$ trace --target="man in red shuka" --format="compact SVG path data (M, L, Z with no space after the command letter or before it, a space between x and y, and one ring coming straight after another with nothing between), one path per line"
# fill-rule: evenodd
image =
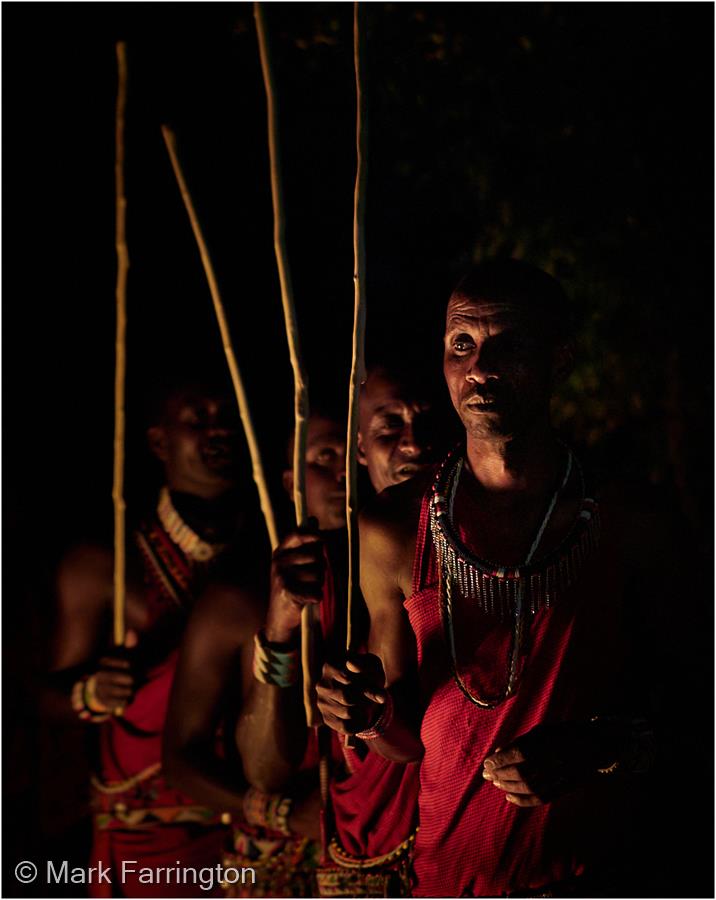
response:
M109 871L109 881L93 882L92 893L97 896L212 896L192 874L164 881L163 871L198 870L220 864L227 830L220 820L221 808L211 808L168 782L162 767L162 744L168 701L177 662L178 647L191 609L200 593L229 594L234 605L243 604L249 636L262 616L260 603L247 583L239 586L227 565L252 572L259 555L241 508L237 485L239 423L234 398L224 385L187 380L168 386L156 407L147 433L151 449L163 466L165 481L155 509L127 533L126 648L110 647L114 560L107 547L89 544L76 547L62 562L57 576L58 624L52 662L52 696L55 714L78 715L92 728L97 741L97 764L92 780L94 823L92 864ZM139 871L144 867L158 873L152 882ZM238 677L232 689L241 689Z
M632 742L632 721L616 716L621 660L619 604L622 581L607 522L600 539L600 515L574 454L557 439L550 425L550 398L555 381L567 372L571 358L566 297L553 278L527 264L512 261L479 265L461 281L449 300L444 345L444 372L452 401L466 431L465 440L429 477L421 476L378 495L361 518L361 584L370 614L370 655L350 657L343 666L326 666L317 692L324 721L341 734L359 735L375 752L402 762L420 760L419 830L415 844L413 892L417 896L497 896L557 892L574 897L575 884L610 855L620 779Z

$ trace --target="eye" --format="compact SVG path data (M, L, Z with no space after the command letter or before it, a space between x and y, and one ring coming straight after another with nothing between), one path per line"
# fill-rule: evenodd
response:
M335 449L331 448L324 448L319 450L315 457L315 462L320 465L325 466L330 466L335 462L337 455Z
M179 419L182 424L191 428L201 428L204 424L204 418L198 410L193 408L184 410L180 416Z
M400 416L393 414L385 417L380 421L378 427L381 432L396 431L401 429L403 425L403 420Z
M451 348L454 354L459 355L465 355L470 352L475 346L473 339L468 334L458 334L452 339Z

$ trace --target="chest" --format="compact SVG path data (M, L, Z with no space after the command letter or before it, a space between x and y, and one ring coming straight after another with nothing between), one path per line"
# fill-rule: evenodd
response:
M580 502L579 498L564 498L559 500L549 515L544 502L541 498L508 502L477 498L467 490L462 490L455 498L453 514L456 531L475 556L503 567L517 567L523 565L530 554L537 559L547 551L559 545L568 535L579 512Z

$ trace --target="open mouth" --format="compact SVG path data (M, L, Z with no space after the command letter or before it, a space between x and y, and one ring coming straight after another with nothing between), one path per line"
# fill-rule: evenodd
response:
M407 463L394 470L396 477L403 479L407 479L422 471L426 468L426 464Z
M464 405L471 410L484 411L491 411L498 408L498 403L495 397L473 397Z
M207 466L211 468L225 468L233 464L234 459L231 447L227 444L214 444L206 446L201 453L202 459Z

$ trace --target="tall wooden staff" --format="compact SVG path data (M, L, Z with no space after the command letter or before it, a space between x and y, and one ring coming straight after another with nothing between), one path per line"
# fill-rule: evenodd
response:
M278 536L275 519L249 406L241 375L233 348L229 329L213 266L194 206L180 163L176 147L176 137L171 129L163 125L162 132L174 172L198 247L212 299L222 339L222 343L228 364L252 463L252 472L259 496L260 504L266 525L272 550L278 545Z
M353 35L354 62L356 93L356 176L354 190L353 244L354 252L354 317L351 373L349 387L349 404L346 467L347 492L346 497L346 518L348 534L348 569L346 635L346 649L349 654L353 648L352 629L353 612L360 583L359 560L358 512L357 508L358 488L357 439L359 424L359 410L360 388L365 376L364 358L366 314L365 269L365 237L366 173L365 150L366 139L365 116L365 100L362 88L362 68L363 54L358 2L354 2ZM356 742L353 737L346 735L345 744L349 747L356 747Z
M278 117L274 83L262 4L255 1L254 10L262 71L267 103L268 136L274 228L274 247L280 283L282 304L294 382L294 401L295 433L293 463L294 501L297 526L306 524L307 514L305 491L305 454L308 419L308 386L301 359L299 336L285 242L285 229L278 143ZM302 612L302 660L304 705L309 726L315 726L318 721L313 694L313 634L315 626L313 605L305 605Z
M127 84L126 44L120 41L116 46L118 69L118 87L115 120L115 153L116 235L115 239L117 259L116 300L115 404L113 497L114 517L114 579L113 628L115 645L122 646L125 640L125 612L126 598L125 575L125 524L124 467L126 350L126 300L129 259L126 241L126 201L124 179L124 132Z
M354 253L354 319L351 374L350 378L346 468L347 491L346 500L346 516L349 542L346 649L350 652L352 648L352 613L355 595L359 586L359 553L357 511L357 438L359 419L359 401L360 387L365 375L364 356L366 313L365 272L365 230L364 226L366 198L365 129L365 102L362 86L362 38L359 19L359 5L357 1L354 5L353 35L356 94L356 146L357 160L354 193L353 243Z

